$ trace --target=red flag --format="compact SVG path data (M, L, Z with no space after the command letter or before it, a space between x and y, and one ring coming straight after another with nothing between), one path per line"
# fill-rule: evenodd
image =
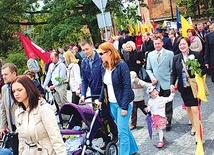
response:
M156 25L157 27L156 21L155 23L154 19L152 19L152 23L154 31L156 30Z
M28 58L28 59L37 57L41 58L47 65L50 61L51 63L50 57L50 53L46 52L42 48L35 44L29 39L19 32L18 33L19 36L25 51Z
M144 14L142 12L142 18L145 25L146 23L144 22L146 22Z

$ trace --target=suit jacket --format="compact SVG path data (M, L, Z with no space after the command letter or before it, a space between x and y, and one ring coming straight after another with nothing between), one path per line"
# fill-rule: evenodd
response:
M211 32L207 34L206 37L206 43L205 54L204 58L205 60L205 64L209 64L211 69L214 69L214 32Z
M7 86L7 84L5 84L2 88L2 98L1 113L1 124L0 129L9 128L10 131L12 131L12 125L11 118L12 115L12 118L15 118L15 110L16 110L18 106L14 103L13 102L11 107L10 108L9 98L9 94ZM10 115L11 113L11 116Z
M173 64L171 76L170 82L172 86L173 85L175 84L177 79L178 79L178 88L179 92L183 92L184 89L182 79L182 72L183 66L181 62L181 61L183 58L183 57L182 53L178 54L173 57ZM189 51L189 55L194 54L196 59L198 59L199 63L201 64L202 74L203 76L206 72L206 68L204 64L203 59L200 53L198 52ZM191 77L190 73L189 74Z
M176 37L175 36L174 42L172 46L172 51L174 52L174 56L175 55L180 53L180 49L179 51L177 40L179 39Z
M162 40L164 44L163 47L164 48L171 51L173 50L171 40L167 37L163 37Z
M158 63L157 58L157 56L156 51L153 51L148 54L147 63L147 65L146 70L149 75L151 80L154 80L152 79L156 78L158 79L158 83L157 83L156 87L159 88L161 87L163 90L167 90L170 89L170 78L172 67L172 63L173 57L174 55L172 51L167 50L163 48L162 54L161 56L160 63Z

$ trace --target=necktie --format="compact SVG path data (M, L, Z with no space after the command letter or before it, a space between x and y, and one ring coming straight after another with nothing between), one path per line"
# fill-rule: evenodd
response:
M158 64L160 62L161 54L159 51L157 54L157 58Z
M172 38L171 43L173 47L174 42Z
M12 117L11 111L13 100L12 102L11 93L11 87L9 83L8 86L8 94L9 102L9 106L10 120L12 125L14 125L14 121Z

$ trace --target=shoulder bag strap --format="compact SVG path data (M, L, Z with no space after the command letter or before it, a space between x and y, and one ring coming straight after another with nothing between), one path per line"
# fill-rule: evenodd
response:
M56 68L61 62L57 64L56 64L53 69L51 73L52 74Z
M70 72L73 67L73 64L72 66L69 70L68 83L69 85L70 81Z
M188 80L190 77L188 72L187 71L186 66L182 58L181 62L182 60L182 64L187 77Z

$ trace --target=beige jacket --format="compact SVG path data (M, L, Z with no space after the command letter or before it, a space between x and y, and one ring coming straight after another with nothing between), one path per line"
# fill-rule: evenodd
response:
M195 37L189 48L193 51L197 52L201 52L202 50L202 44L200 39L198 38L200 37L195 36Z
M9 101L9 94L7 86L9 85L5 84L2 88L2 104L0 112L0 118L1 120L0 129L8 128L11 132L12 131L11 120L10 115L11 113L11 117L14 118L15 116L15 110L16 110L18 106L14 104L13 102L11 107L10 108Z
M33 111L29 113L29 109L25 110L21 107L18 108L15 113L15 121L17 129L19 140L19 155L36 155L35 150L36 147L30 147L27 144L35 145L37 141L38 141L40 145L48 151L48 155L66 155L66 148L64 143L63 142L62 137L60 133L59 127L57 123L56 116L54 115L54 111L50 104L46 104L45 100L40 100L37 108L33 109Z

